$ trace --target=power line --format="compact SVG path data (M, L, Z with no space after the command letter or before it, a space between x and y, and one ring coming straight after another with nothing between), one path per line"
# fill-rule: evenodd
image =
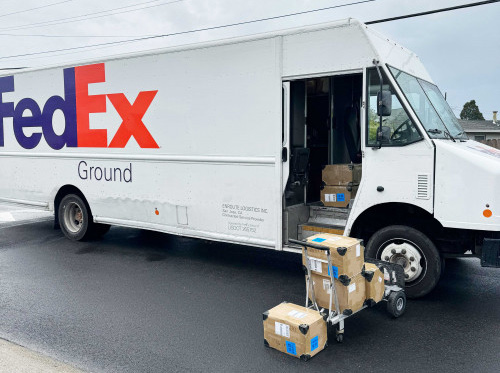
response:
M4 33L0 33L0 36L19 37L32 37L55 38L127 38L144 37L155 36L151 34L145 35L60 35L38 34L20 34Z
M16 26L0 28L0 31L19 30L31 28L51 26L67 23L84 21L86 20L111 16L126 13L167 5L184 1L185 0L176 0L158 4L136 8L141 5L155 3L156 3L162 0L151 0L148 1L106 10L102 11L94 12L81 15L40 22ZM122 10L123 11L114 12L118 10ZM130 8L134 8L136 9L128 9ZM104 13L110 13L108 14L102 14Z
M81 46L45 51L36 52L14 55L0 57L0 60L5 59L35 55L45 54L71 50L84 49L99 46L111 46L116 44L136 42L141 41L167 37L187 34L231 27L278 19L300 15L307 14L349 6L372 2L377 0L362 0L360 1L354 2L310 10L263 18L223 25L209 27L178 32L166 34L162 34L126 40L109 42L104 43L92 44Z
M0 17L4 17L16 14L24 13L27 12L40 9L49 7L65 3L75 1L73 0L65 0L59 2L48 4L41 6L36 7L23 10L19 11L12 12L10 13L0 14Z
M380 23L387 22L404 19L416 17L427 15L455 10L484 5L500 2L500 0L490 0L488 1L483 1L456 6L444 8L423 12L416 13L400 16L371 21L364 23L368 25Z

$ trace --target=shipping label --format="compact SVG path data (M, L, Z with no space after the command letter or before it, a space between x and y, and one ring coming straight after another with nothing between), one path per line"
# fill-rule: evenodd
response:
M337 202L337 198L336 194L325 194L325 202Z
M354 292L356 289L356 283L354 283L348 286L348 293Z
M319 343L319 339L318 336L314 336L316 337L312 338L310 343L311 347L311 352L315 350L317 348L318 348Z
M290 326L286 324L278 322L275 322L275 334L285 337L289 338L290 336Z
M311 270L320 274L322 274L322 261L313 258L309 258L309 266Z
M296 344L292 342L288 341L286 341L286 349L287 353L289 353L295 355L297 354L296 349Z
M288 315L298 319L301 319L308 315L307 314L307 313L302 312L295 310L293 310L289 312Z
M331 289L330 284L331 284L330 280L326 279L323 279L323 290L327 292L327 294L331 294Z

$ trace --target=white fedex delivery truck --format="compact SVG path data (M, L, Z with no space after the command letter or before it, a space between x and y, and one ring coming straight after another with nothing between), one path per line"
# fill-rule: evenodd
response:
M405 268L408 295L416 297L430 292L441 275L443 257L465 255L482 256L484 264L497 265L500 239L500 151L468 139L437 87L415 54L351 19L337 22L247 37L118 57L66 66L24 70L0 76L0 201L34 206L55 212L55 220L68 238L78 240L105 233L110 225L134 227L180 235L288 251L299 251L287 239L302 239L312 230L337 232L365 239L367 255L399 263ZM326 207L320 203L322 169L324 165L362 163L362 178L355 198L346 208Z

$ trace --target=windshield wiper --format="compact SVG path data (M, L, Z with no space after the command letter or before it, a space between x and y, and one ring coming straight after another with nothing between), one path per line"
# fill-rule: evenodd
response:
M444 134L450 138L453 142L456 142L455 138L445 129L444 131L436 128L432 129L427 130L428 133L435 134L440 134L444 132Z
M456 142L455 138L450 134L448 130L444 130L444 134L448 136L453 142Z
M463 139L462 136L463 135L465 134L465 131L462 131L460 132L456 135L454 136L457 138L461 137L460 138L461 143L462 142L467 142L465 141L469 139L466 136L466 139Z
M431 129L427 130L428 133L437 134L441 134L442 132L441 130L437 129Z

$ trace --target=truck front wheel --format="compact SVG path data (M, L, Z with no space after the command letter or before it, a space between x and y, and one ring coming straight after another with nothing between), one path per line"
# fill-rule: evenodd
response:
M79 241L88 238L91 232L92 218L90 211L87 205L81 197L75 194L68 194L60 202L58 210L58 218L61 229L66 237L72 240Z
M399 264L404 268L405 274L405 287L406 295L410 298L416 298L421 297L427 294L435 287L439 280L441 273L441 261L440 256L434 244L425 234L411 227L399 225L384 227L378 231L370 238L366 247L366 253L367 257L376 258L381 260Z

